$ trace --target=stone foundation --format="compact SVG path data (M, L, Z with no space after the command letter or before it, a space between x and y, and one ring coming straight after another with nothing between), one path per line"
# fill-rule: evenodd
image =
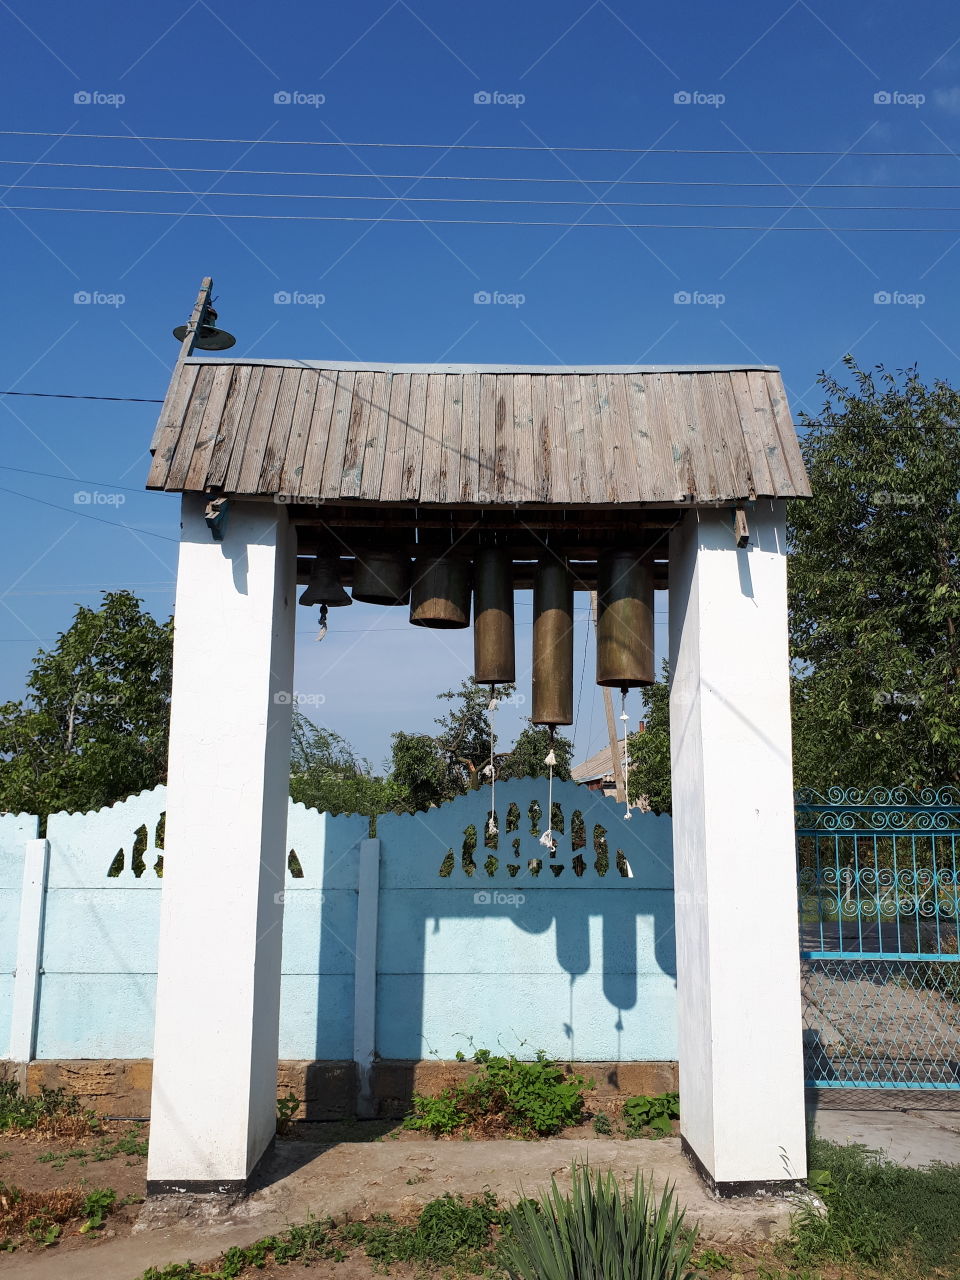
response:
M41 1087L66 1089L98 1114L143 1119L150 1117L151 1060L38 1060L25 1065L0 1061L0 1078L16 1078L30 1095L38 1093ZM346 1119L356 1115L358 1083L356 1065L351 1061L281 1061L278 1065L278 1097L293 1092L302 1102L294 1119L314 1121ZM466 1078L475 1068L472 1062L383 1060L375 1062L372 1073L372 1091L378 1118L396 1118L406 1113L413 1093L433 1094ZM656 1094L678 1089L676 1062L570 1063L568 1069L594 1081L592 1097L606 1110L615 1110L624 1098L639 1094Z

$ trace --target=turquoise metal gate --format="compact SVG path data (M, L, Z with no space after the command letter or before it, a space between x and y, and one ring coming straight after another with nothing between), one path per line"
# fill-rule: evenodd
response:
M804 1008L805 1083L820 1088L960 1089L960 877L957 846L960 835L960 797L954 789L874 790L864 791L799 792L796 798L799 914Z

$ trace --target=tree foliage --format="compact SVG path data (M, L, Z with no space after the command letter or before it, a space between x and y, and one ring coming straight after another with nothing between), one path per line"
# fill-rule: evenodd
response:
M960 545L960 394L940 380L927 387L912 368L896 376L880 367L869 373L847 358L853 388L821 375L828 399L819 418L806 424L802 448L812 482L813 500L790 504L788 534L792 553L789 563L795 765L797 784L853 786L937 783L960 778L960 569L957 562Z
M165 782L172 654L172 622L158 623L129 591L105 592L99 608L78 607L74 620L50 651L39 651L27 680L27 698L0 706L0 809L46 814L60 810L83 811L97 808Z
M645 802L654 813L671 813L671 775L668 664L664 660L660 679L653 685L642 689L644 730L628 736L628 797L631 803Z
M368 761L357 756L348 742L338 733L315 724L294 706L291 744L290 787L291 799L330 814L355 813L372 817L392 808L392 790L390 782L374 774Z

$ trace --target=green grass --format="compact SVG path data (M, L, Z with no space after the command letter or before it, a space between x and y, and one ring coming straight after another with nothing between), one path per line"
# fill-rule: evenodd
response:
M16 1081L0 1081L0 1132L14 1132L35 1131L54 1137L80 1137L100 1131L100 1122L95 1113L83 1107L79 1099L61 1089L41 1088L37 1096L27 1097L22 1094Z
M935 1164L923 1169L904 1168L861 1146L841 1146L812 1137L809 1147L810 1181L827 1206L826 1218L802 1208L794 1219L793 1234L788 1246L793 1259L801 1266L828 1263L853 1263L882 1269L899 1258L915 1264L919 1269L944 1268L951 1275L960 1274L960 1164Z

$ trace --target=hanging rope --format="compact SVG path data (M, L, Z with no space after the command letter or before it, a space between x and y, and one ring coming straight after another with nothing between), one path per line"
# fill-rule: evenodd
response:
M624 818L629 821L632 817L629 796L628 776L629 772L628 737L628 727L629 717L626 711L626 695L627 691L624 687L621 691L621 714L620 718L623 723L623 764L624 788L626 808Z
M495 795L495 780L496 776L495 757L495 738L494 717L499 705L495 693L495 685L491 684L491 697L487 710L487 714L490 725L490 758L483 770L484 775L489 778L491 792L490 813L486 827L487 836L498 836L498 829L496 820Z
M557 762L554 747L555 726L551 725L549 730L550 738L550 748L544 760L544 764L548 766L548 794L547 817L547 828L541 836L539 842L551 851L551 855L556 851L557 843L553 836L552 828L553 806L552 800L553 770Z

